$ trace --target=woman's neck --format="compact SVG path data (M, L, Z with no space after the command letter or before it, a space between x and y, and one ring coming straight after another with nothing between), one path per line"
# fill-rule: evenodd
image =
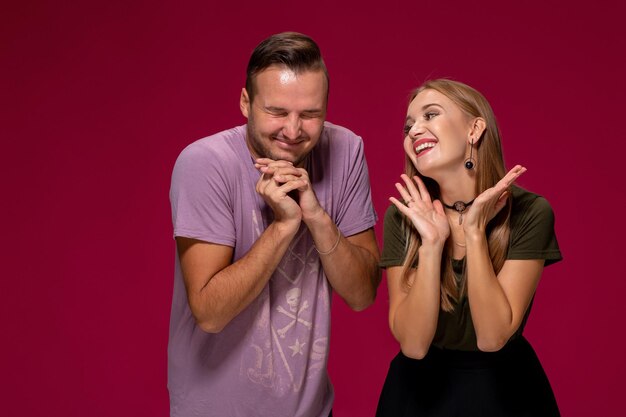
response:
M465 203L468 203L476 197L476 181L474 175L469 175L466 173L436 180L439 186L440 198L443 204L452 205L457 201L461 201Z

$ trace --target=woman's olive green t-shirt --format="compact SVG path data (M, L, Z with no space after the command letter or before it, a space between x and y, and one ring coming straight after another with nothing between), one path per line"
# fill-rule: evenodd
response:
M544 259L545 267L562 259L554 230L554 215L551 207L545 198L513 185L512 190L512 206L510 222L511 229L508 250L506 259L517 260ZM477 351L476 333L472 322L468 297L464 296L455 304L452 313L440 310L436 332L432 344L441 348L470 351ZM380 265L384 268L402 265L406 254L406 237L402 227L403 216L395 206L391 205L386 212L384 222L384 242ZM451 260L457 279L461 279L465 258L458 260ZM532 306L532 301L519 328L510 340L519 337L522 333Z

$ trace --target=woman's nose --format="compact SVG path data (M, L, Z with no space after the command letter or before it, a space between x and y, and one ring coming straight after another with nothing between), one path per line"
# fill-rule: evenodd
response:
M412 138L414 138L420 135L423 131L423 127L419 122L415 122L411 127L409 131L409 136Z

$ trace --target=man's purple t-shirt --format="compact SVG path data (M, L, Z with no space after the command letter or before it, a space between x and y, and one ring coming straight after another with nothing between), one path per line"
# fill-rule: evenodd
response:
M189 308L178 256L176 260L168 355L168 384L171 416L303 416L312 417L327 416L332 406L333 392L326 370L330 331L330 310L331 290L309 232L303 222L268 284L254 301L217 334L206 333L197 326ZM243 257L272 221L273 213L254 189L260 175L245 142L246 129L243 125L194 142L181 153L174 167L170 195L175 236L186 237L234 247L233 263ZM375 226L376 216L371 200L370 187L362 140L347 129L326 122L320 140L306 159L305 166L319 201L346 237Z

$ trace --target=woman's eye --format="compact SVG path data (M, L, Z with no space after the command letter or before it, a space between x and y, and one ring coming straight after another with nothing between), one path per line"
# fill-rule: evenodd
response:
M405 125L403 131L405 136L408 135L412 127L411 125Z
M427 112L429 113L425 113L424 116L425 120L430 120L434 117L438 115L438 113L434 112Z

